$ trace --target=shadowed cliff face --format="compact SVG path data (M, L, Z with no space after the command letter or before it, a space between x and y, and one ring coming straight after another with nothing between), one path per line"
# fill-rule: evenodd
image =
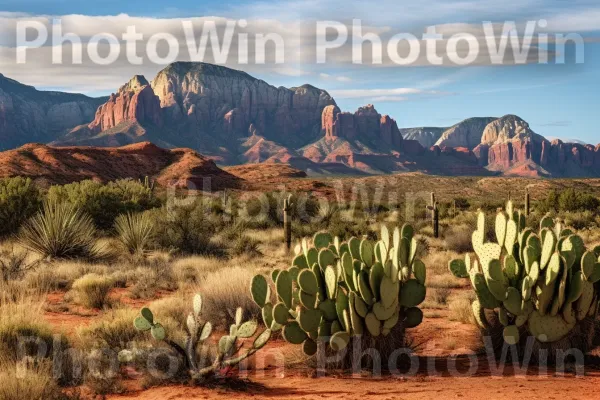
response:
M98 106L104 102L106 98L94 99L82 95L57 92L47 92L39 91L32 87L21 84L0 74L0 150L4 150L17 147L23 144L31 142L48 142L53 140L66 130L78 125L91 121Z

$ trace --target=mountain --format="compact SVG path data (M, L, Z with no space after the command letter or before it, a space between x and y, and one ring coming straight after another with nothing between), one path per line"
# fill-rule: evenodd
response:
M420 127L416 128L405 128L399 129L404 139L411 140L415 140L419 142L424 148L429 148L436 144L439 139L447 128L435 127Z
M0 177L25 176L47 184L61 184L89 179L105 182L125 178L141 179L146 176L152 177L161 186L202 188L206 179L210 179L211 187L215 189L240 187L242 180L218 168L214 162L189 149L180 149L166 150L148 142L144 142L119 148L63 147L59 148L38 144L29 144L16 149L0 153Z
M285 165L311 176L386 174L413 171L444 175L509 175L578 177L600 176L600 147L548 140L532 130L527 122L517 116L469 118L451 127L400 128L391 116L381 114L370 104L351 112L342 111L327 91L307 84L294 88L275 87L244 72L205 63L178 62L165 67L151 82L139 74L133 77L108 98L93 99L80 95L40 91L0 76L0 137L5 148L12 148L27 142L51 143L52 148L68 146L118 147L148 142L165 149L189 148L220 166L264 165L275 171L274 165Z
M78 125L89 122L93 119L95 110L106 101L106 97L95 99L79 94L45 91L39 91L32 87L19 83L0 74L0 151L17 147L30 142L50 142L60 135L66 130Z

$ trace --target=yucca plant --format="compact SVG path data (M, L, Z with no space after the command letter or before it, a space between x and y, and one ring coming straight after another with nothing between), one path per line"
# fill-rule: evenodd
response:
M106 253L97 245L96 236L96 229L91 218L76 207L67 203L47 202L41 211L24 224L17 238L21 245L45 258L53 259L80 258L95 260L105 257Z
M118 239L127 253L133 256L140 257L144 257L148 252L154 239L154 224L152 219L148 213L139 213L135 214L129 213L118 216L115 222L115 227Z

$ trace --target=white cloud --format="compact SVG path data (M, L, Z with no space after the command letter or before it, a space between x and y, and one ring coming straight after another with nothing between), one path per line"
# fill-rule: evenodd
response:
M389 89L351 89L333 90L329 91L332 96L337 99L359 99L373 103L394 102L401 102L426 97L439 97L451 95L453 93L433 90L425 90L414 88L391 88Z
M341 82L350 82L353 80L350 78L345 76L333 75L325 73L320 73L319 76L321 79L325 80Z

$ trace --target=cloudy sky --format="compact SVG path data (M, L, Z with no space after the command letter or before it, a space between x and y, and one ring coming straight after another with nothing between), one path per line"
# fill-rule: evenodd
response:
M571 138L593 143L600 142L596 120L600 98L600 3L596 0L423 0L417 1L381 0L376 3L350 0L192 1L119 1L85 2L70 0L0 0L0 73L37 88L86 93L92 96L110 94L135 74L144 74L150 81L165 64L150 62L147 47L150 37L159 32L177 40L177 60L190 60L183 23L190 23L197 39L208 21L214 23L221 38L228 23L235 27L230 56L223 62L228 66L244 70L274 85L291 87L307 83L326 89L334 96L342 109L352 111L363 104L374 103L379 112L392 115L401 127L426 126L449 126L467 117L516 114L527 120L535 131L549 137ZM51 35L39 48L27 50L25 64L17 63L17 24L37 22L51 33L59 18L63 34L76 33L83 42L82 62L73 64L73 45L52 43ZM125 43L121 40L119 56L109 65L96 65L89 57L87 44L94 35L108 33L120 38L132 26L143 36L137 53L142 62L132 62L126 55ZM486 45L491 38L497 43L506 36L505 23L514 23L521 41L529 20L535 29L533 41L526 47L527 56L521 64L516 62L509 47L501 66L492 63ZM325 63L317 63L316 24L320 21L335 21L349 28L347 41L343 47L329 52ZM407 32L418 38L419 55L408 65L399 65L388 51L394 35ZM267 47L265 65L255 65L258 54L254 51L257 35L275 33L284 39L284 63L276 63L275 53ZM355 18L361 21L363 33L376 35L382 42L381 61L370 57L374 46L352 44L352 22ZM441 65L432 65L425 53L426 45L422 37L429 26L445 37L437 43L436 53L444 59ZM480 49L468 67L451 62L453 56L467 57L468 40L458 41L452 52L449 37L458 33L467 35ZM564 52L557 45L557 34L580 38L583 46L568 40ZM168 60L167 40L158 40L157 54ZM409 42L402 42L395 53L408 58ZM249 51L236 51L243 42L240 33L248 36ZM57 47L62 49L63 64L52 62ZM356 50L362 48L363 64L353 62ZM108 54L106 43L100 42L98 54ZM25 40L35 40L35 30L29 29ZM492 22L493 32L484 30L483 22ZM205 61L215 61L207 49ZM239 62L242 56L248 56L249 63ZM540 58L548 58L548 64L539 64ZM538 34L548 35L547 44Z

